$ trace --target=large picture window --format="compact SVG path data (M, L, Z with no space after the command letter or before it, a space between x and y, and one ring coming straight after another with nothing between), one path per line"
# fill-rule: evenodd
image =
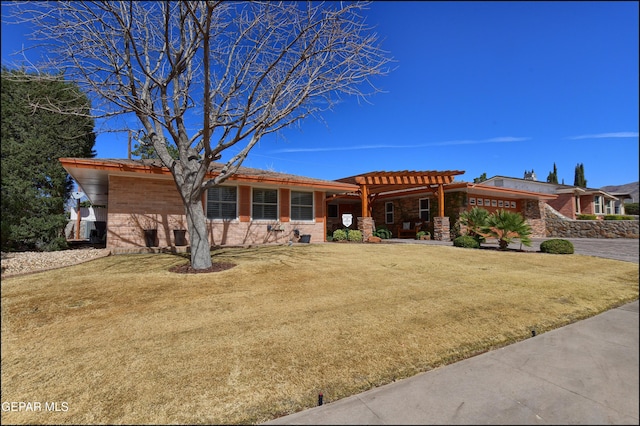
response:
M430 220L430 200L426 198L424 199L420 199L419 202L419 215L421 220L429 222Z
M305 221L313 220L313 192L305 192L291 191L291 219L294 220L307 220Z
M207 192L207 219L237 219L237 188L235 187L222 186L208 189Z
M278 191L275 189L253 189L252 204L252 215L255 220L265 219L270 220L278 220Z

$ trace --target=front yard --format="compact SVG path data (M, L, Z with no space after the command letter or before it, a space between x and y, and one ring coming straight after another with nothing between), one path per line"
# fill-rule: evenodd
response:
M514 342L593 315L638 298L638 264L583 256L465 249L446 246L383 244L307 244L212 251L214 262L235 262L234 268L212 274L175 274L168 268L188 262L184 257L169 255L116 255L63 269L2 279L2 423L111 423L202 423L213 424L256 423L314 406L321 391L328 402ZM40 402L41 410L5 410L5 402ZM45 404L54 402L60 410L45 410Z

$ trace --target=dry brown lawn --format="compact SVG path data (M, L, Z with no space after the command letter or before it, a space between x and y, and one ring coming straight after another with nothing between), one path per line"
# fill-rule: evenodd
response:
M219 250L213 253L214 261L237 263L233 269L209 274L175 274L167 270L187 260L175 255L119 255L62 269L2 280L2 423L135 424L197 423L216 424L257 423L317 405L319 392L329 402L529 337L533 329L541 333L638 299L638 264L577 255L556 255L463 249L450 246L342 244L335 243ZM8 411L11 402L39 402L42 409L33 411ZM45 403L57 402L58 411L46 411Z

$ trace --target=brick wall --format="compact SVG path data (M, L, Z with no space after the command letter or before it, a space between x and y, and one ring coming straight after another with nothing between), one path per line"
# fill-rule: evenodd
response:
M575 219L575 196L572 194L559 194L555 200L551 200L547 203L557 211L568 218Z
M145 247L144 229L157 229L157 242L160 247L169 247L174 245L173 229L187 229L182 201L172 180L151 179L116 176L111 176L109 183L109 194L107 248ZM230 221L216 220L212 221L206 220L211 245L239 245L269 243L285 243L292 239L296 230L302 235L311 234L311 242L321 242L325 240L324 207L325 193L318 191L314 192L315 222L290 221L288 208L290 191L285 188L280 191L280 226L274 226L278 221L250 221L251 195L251 188L247 186L240 186L238 191L239 203L239 219ZM189 239L188 232L186 238L188 243ZM272 227L269 232L268 225Z

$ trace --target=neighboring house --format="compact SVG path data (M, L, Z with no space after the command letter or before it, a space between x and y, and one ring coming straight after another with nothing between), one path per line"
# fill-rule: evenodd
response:
M570 219L575 219L581 214L589 214L601 217L605 215L624 214L624 205L620 203L620 199L612 194L600 189L588 188L537 181L534 175L528 174L524 179L502 176L495 176L481 183L480 185L528 191L545 194L556 195L556 199L548 201L549 206Z
M358 186L345 183L310 178L256 169L241 167L237 173L220 186L210 189L203 194L203 202L211 245L239 245L274 242L285 242L307 234L311 242L324 241L326 233L326 197L357 190ZM169 170L161 165L158 160L60 158L61 164L80 186L87 197L93 204L107 206L106 248L131 248L149 246L169 247L177 245L188 245L189 236L182 242L187 227L182 201ZM215 162L211 167L210 178L216 175L223 165Z
M614 201L614 214L621 215L626 215L625 208L625 204L634 202L632 193L622 192L607 192L618 199Z

